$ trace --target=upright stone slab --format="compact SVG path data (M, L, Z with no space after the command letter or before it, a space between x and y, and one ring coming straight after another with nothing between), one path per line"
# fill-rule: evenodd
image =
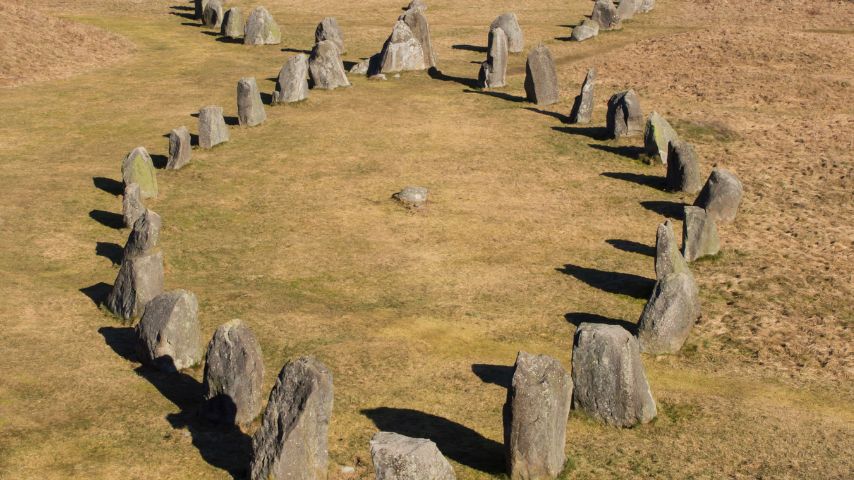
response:
M163 291L163 253L156 249L139 256L124 258L111 291L105 303L106 308L120 318L130 321L141 316L147 303Z
M152 198L156 198L158 194L158 189L155 169L151 158L147 151L144 147L137 147L128 154L123 161L121 167L122 178L125 185L133 183L138 183L140 190L140 194L143 199Z
M455 474L451 466L438 449L435 443L427 439L407 437L396 433L388 432L377 432L370 441L370 450L377 480L456 480Z
M132 184L125 185L122 204L122 213L124 226L131 229L137 220L146 210L141 200L140 189L138 183L130 183Z
M684 211L683 234L683 255L686 261L692 262L702 257L715 255L720 251L720 243L714 216L710 215L702 208L693 206L685 206Z
M198 320L198 303L194 294L185 290L176 290L159 294L149 302L139 323L136 327L140 360L144 363L166 372L175 372L193 366L202 360L201 332Z
M231 39L236 39L243 38L244 36L245 21L241 10L237 7L232 7L225 12L221 31L222 35Z
M207 106L200 109L198 118L199 138L199 147L205 149L209 149L221 143L227 142L229 138L228 128L224 120L222 107L216 106Z
M203 20L204 10L209 0L194 0L194 16L196 19Z
M405 12L399 19L404 21L410 28L414 37L419 41L422 49L424 62L426 66L425 68L436 67L436 58L432 43L428 20L422 10L418 9L413 9Z
M644 133L644 147L645 153L651 157L659 159L661 163L666 165L668 161L669 144L680 139L678 135L668 122L660 115L654 111L649 115L646 123Z
M427 64L424 58L424 53L421 45L417 38L415 38L411 29L404 21L398 19L390 36L385 43L381 52L380 73L393 73L405 71L419 70L423 70L427 68ZM369 71L369 76L375 72Z
M331 90L340 87L349 87L350 83L347 78L345 70L337 48L331 41L323 41L316 44L313 49L309 61L309 73L312 84L312 88Z
M506 457L511 480L529 480L555 478L561 471L566 460L565 449L567 420L571 404L573 385L570 376L556 359L543 355L534 355L520 351L516 360L511 386L508 391L504 422L504 430Z
M220 0L208 0L203 12L203 24L209 28L216 29L221 28L223 19L223 8Z
M656 250L655 265L656 279L659 280L672 273L681 273L685 272L690 273L688 265L679 249L673 229L671 221L669 219L658 226L656 236Z
M601 29L610 30L620 29L622 26L617 10L612 0L596 0L591 17L592 20L598 23Z
M192 150L191 143L191 137L189 131L186 126L184 126L171 130L169 137L169 155L165 169L177 170L183 167L189 163L191 159Z
M346 53L343 34L334 17L326 17L317 25L315 32L315 44L324 41L331 41L338 49L340 54Z
M649 387L641 361L638 342L627 330L617 325L582 323L576 330L572 354L573 408L582 410L594 418L606 424L621 427L630 427L640 423L647 423L656 416L656 406Z
M594 105L594 90L596 74L595 68L590 68L587 73L579 95L575 99L569 118L569 123L576 124L590 124L592 117L592 113Z
M245 26L244 35L244 44L251 45L280 44L281 40L281 33L279 27L269 12L264 7L258 6L253 9L250 13Z
M205 416L210 420L218 423L244 425L250 424L260 412L262 404L262 389L264 370L261 347L252 330L241 320L237 319L221 325L216 331L207 348L204 375L205 403L203 409Z
M507 37L502 28L498 27L491 30L489 34L487 60L481 64L481 69L479 75L479 83L484 88L497 88L506 86L506 74L508 50L507 41Z
M509 12L501 15L494 20L490 26L490 31L496 28L500 28L504 31L508 38L508 51L512 53L521 53L524 49L524 36L515 13Z
M309 95L308 73L309 57L302 53L300 53L287 60L280 71L277 79L276 88L272 95L272 101L277 104L298 102L307 99Z
M327 478L328 451L327 446L328 427L333 405L333 384L332 375L324 365L312 357L302 357L286 364L280 373L270 395L260 428L255 432L252 441L253 451L250 469L250 480L321 480Z
M669 151L667 159L667 165L666 186L672 191L676 191L694 194L701 190L703 184L696 152L691 144L685 141L679 140L670 143Z
M641 13L647 13L653 10L655 5L655 0L640 0L640 4L638 8L638 12Z
M130 258L143 255L157 247L157 245L162 224L162 219L158 214L151 210L146 210L136 221L123 249L123 258Z
M668 354L677 353L681 348L701 313L698 289L692 275L688 272L674 272L657 281L654 290L641 315L638 325L638 339L641 351L650 354Z
M617 15L620 21L631 19L637 11L639 4L638 6L640 0L620 0L619 4L616 9Z
M615 94L609 100L606 121L606 128L612 138L617 138L624 136L630 136L642 134L644 130L644 118L639 99L634 90L629 90Z
M237 98L238 120L241 126L251 127L259 125L266 120L266 115L255 77L242 77L237 84Z
M693 205L703 208L719 222L730 222L735 219L743 196L743 185L736 175L729 171L722 168L714 168L708 179Z
M559 101L559 87L554 62L548 48L541 43L529 53L527 60L526 67L525 89L528 100L539 105L549 105Z
M584 19L581 23L573 28L570 39L577 41L583 41L598 36L600 26L598 22L590 19Z

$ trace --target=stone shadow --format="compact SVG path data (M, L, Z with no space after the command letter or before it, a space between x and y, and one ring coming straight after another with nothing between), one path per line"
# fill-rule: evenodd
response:
M577 327L584 323L614 325L623 327L633 335L636 335L637 329L637 325L627 321L605 317L597 314L577 312L572 312L565 314L566 321Z
M654 257L656 253L656 250L654 246L650 246L637 242L628 240L616 239L607 239L606 243L620 250L632 253L636 253L647 256Z
M501 387L509 389L511 385L514 372L514 366L512 365L508 366L487 364L472 364L471 368L473 373L481 379L485 383L489 383L497 385Z
M681 202L663 201L641 201L640 204L646 209L654 212L671 219L682 220L684 217L684 210L685 204Z
M488 47L470 45L466 44L456 44L452 45L452 49L469 51L481 53L488 53Z
M653 289L655 281L647 278L632 274L617 272L606 271L592 268L588 268L570 264L567 264L562 268L555 269L560 272L576 278L581 281L595 288L611 293L630 296L634 298L644 299L648 299Z
M124 190L124 186L122 181L118 181L110 178L102 177L93 177L92 179L95 187L107 193L117 196L122 195Z
M152 154L150 155L153 164L156 169L164 169L168 162L168 158L166 155L156 154Z
M532 107L526 107L523 109L533 112L552 117L558 120L562 123L568 123L569 117L560 113L539 109Z
M122 229L124 226L124 220L122 215L115 213L96 209L89 212L90 218L110 228L117 229Z
M431 67L428 71L430 78L435 80L455 82L465 86L469 88L478 88L479 84L477 79L466 78L447 75L443 73L435 67Z
M627 172L604 172L600 175L607 177L627 181L654 188L658 190L665 191L665 178L657 175L639 174Z
M556 131L573 135L585 136L595 140L606 140L610 138L610 136L606 127L574 127L563 126L559 127L552 127L552 129Z
M633 159L639 159L641 154L644 153L644 148L635 146L613 146L598 144L589 144L590 147L599 150L611 153Z
M117 244L109 242L97 242L96 247L96 255L109 259L115 266L121 264L123 257L123 248Z
M88 297L96 306L100 306L106 299L109 294L112 290L113 286L104 282L100 282L88 287L80 288L79 291Z
M311 50L307 50L294 48L282 48L281 51L284 52L299 53L303 53L309 55L311 54Z
M473 93L493 97L512 102L520 103L528 101L526 97L518 96L502 92L486 90L480 90L468 89L462 91L465 93Z

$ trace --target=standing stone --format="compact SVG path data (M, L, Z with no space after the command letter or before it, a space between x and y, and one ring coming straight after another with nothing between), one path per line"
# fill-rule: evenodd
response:
M128 154L123 161L121 167L122 178L125 185L133 183L139 184L140 194L143 199L152 198L156 198L158 194L158 189L155 169L151 158L147 151L144 147L137 147Z
M506 455L511 480L529 480L555 478L561 472L566 460L565 449L567 420L571 404L573 385L570 376L556 359L543 355L534 355L519 351L516 361L511 386L508 391L504 422L504 431Z
M419 208L426 204L428 197L428 189L423 187L411 186L407 186L402 190L392 195L392 198L405 206L409 208Z
M667 166L666 185L670 190L694 194L701 190L703 184L696 152L691 144L685 141L679 140L670 143L669 152L667 158Z
M203 22L206 27L218 29L221 28L223 19L223 8L220 0L208 0L207 4L204 8L203 15Z
M105 305L107 309L117 316L125 320L131 320L141 316L147 303L163 291L163 253L156 249L141 255L129 258L124 257L112 290L107 299Z
M194 16L196 19L203 20L204 10L209 0L194 0Z
M260 428L255 433L252 440L253 451L251 465L251 480L319 480L327 478L328 451L327 446L327 433L333 405L333 384L332 375L323 364L312 357L302 357L286 364L281 371L271 392Z
M621 20L619 21L631 19L637 11L638 7L639 0L621 0L616 10L618 18Z
M612 95L608 102L608 108L606 120L606 127L610 135L614 138L618 138L622 136L630 136L642 134L644 130L644 118L639 99L632 89Z
M236 39L243 38L244 34L244 19L241 10L237 7L232 7L225 12L221 31L222 35L231 39Z
M679 138L676 132L667 121L660 115L654 111L649 116L646 123L644 133L644 145L645 153L651 157L658 157L665 166L668 162L668 152L670 143L677 141Z
M404 10L415 10L426 11L428 8L427 4L422 0L412 0Z
M221 143L227 142L229 139L228 129L224 120L222 107L216 106L207 106L200 109L198 120L199 126L199 146L204 149L209 149Z
M548 48L541 43L528 54L526 68L525 90L529 101L541 105L549 105L559 101L559 87L554 62Z
M238 119L241 126L253 127L263 123L266 119L266 115L255 77L245 77L240 79L237 85L237 99Z
M404 71L418 70L422 70L427 68L423 50L421 45L417 38L415 38L411 29L404 21L400 20L396 23L390 36L384 44L381 54L380 73L392 73Z
M617 325L583 323L576 329L572 354L572 380L574 385L573 408L580 409L600 421L613 426L628 427L651 421L656 415L656 406L646 379L637 341L626 329Z
M185 290L174 291L161 293L149 302L139 323L136 327L139 354L141 362L166 372L175 372L193 366L202 360L201 334L198 319L198 304L195 294Z
M590 19L584 19L581 24L574 27L571 34L571 39L577 41L583 41L598 35L600 26L598 22Z
M498 27L491 30L489 34L487 61L481 64L481 69L479 75L479 82L483 88L496 88L506 86L506 74L508 50L507 41L507 37L502 28Z
M425 68L434 67L437 65L428 22L426 17L422 10L418 9L413 9L405 12L399 19L405 22L410 28L414 37L419 41L422 49Z
M450 464L441 453L434 442L427 439L407 437L396 433L388 432L377 432L370 441L370 449L377 480L456 480L455 474Z
M569 123L576 124L588 124L591 122L594 103L594 90L596 74L595 68L590 68L587 73L579 95L575 97L575 100L569 118Z
M349 87L350 83L346 76L345 70L337 48L331 41L323 41L316 44L313 49L309 61L309 73L312 84L312 88L331 90L340 87Z
M640 0L640 3L637 11L641 13L647 13L653 10L655 5L655 0Z
M307 99L309 95L308 74L308 61L309 57L306 54L300 53L288 59L281 69L277 79L276 88L272 95L272 102L276 104L281 103L289 103L301 101Z
M490 26L490 31L496 28L500 28L504 31L508 38L508 50L512 53L519 53L523 51L524 47L524 36L515 13L509 12L501 15L494 20Z
M207 348L204 376L205 399L204 414L209 420L219 423L246 425L252 422L260 412L262 404L261 393L264 371L261 347L252 330L240 320L236 319L221 325L216 331Z
M693 205L703 208L719 222L730 222L735 219L743 196L743 186L740 180L731 172L721 168L714 168L702 190Z
M688 272L674 272L657 281L651 297L645 306L638 323L638 339L641 351L650 354L667 354L678 353L700 315L700 307L698 289L692 275Z
M244 35L244 44L251 45L278 44L281 42L281 33L279 27L276 23L271 15L264 7L258 6L251 11L245 26Z
M191 139L189 131L185 125L170 131L169 138L169 155L165 169L176 170L182 168L190 162L192 149L191 146Z
M672 273L677 273L690 272L688 265L678 247L672 225L669 219L658 226L656 236L656 250L655 265L656 279L659 280Z
M620 29L622 27L617 10L612 0L596 0L591 17L591 20L595 21L599 24L601 29L608 30Z
M720 251L720 243L714 216L707 213L703 208L692 206L685 206L684 211L683 234L683 255L686 261L692 262L702 257L715 255Z
M145 208L141 200L140 189L138 183L133 183L125 185L124 190L122 206L122 212L124 225L128 228L132 228L139 217L145 212Z
M317 25L315 33L315 44L326 40L331 41L338 49L340 55L346 53L344 38L335 18L331 17L326 17Z
M162 219L158 214L151 210L146 210L136 221L123 249L123 258L130 258L142 255L154 249L157 245L162 224Z

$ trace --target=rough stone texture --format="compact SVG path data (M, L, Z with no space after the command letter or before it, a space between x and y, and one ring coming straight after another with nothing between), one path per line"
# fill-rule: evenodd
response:
M490 26L490 30L497 28L500 28L504 31L508 38L508 50L512 53L519 53L523 51L524 47L524 36L515 13L509 12L501 15L494 20Z
M251 11L245 26L244 35L244 44L251 45L278 44L281 42L281 33L279 27L276 23L271 15L264 7L258 6Z
M718 253L720 249L720 243L714 217L708 214L703 208L692 206L685 206L684 211L683 234L683 255L686 261L692 262L702 257L714 255Z
M638 341L642 352L653 354L665 354L676 353L681 349L691 330L701 313L698 289L692 275L688 272L674 272L657 281L654 290L641 315L638 325Z
M223 8L220 0L208 0L203 12L203 22L206 27L220 29L223 21Z
M640 4L639 4L637 12L642 13L647 13L653 10L655 5L655 0L640 0Z
M205 149L209 149L221 143L229 141L229 133L223 115L223 111L222 107L216 106L207 106L200 109L198 118L199 138L199 147Z
M385 43L381 52L380 73L391 73L403 71L418 70L422 70L427 68L427 64L424 58L424 53L420 43L413 33L410 27L403 21L399 19L396 23L390 36Z
M644 133L644 145L645 153L651 157L658 157L662 164L666 165L668 161L669 144L679 139L678 135L668 122L660 115L654 111L649 116L646 123Z
M563 368L559 361L546 355L534 355L519 351L516 361L511 386L508 391L504 422L504 432L506 456L511 480L529 480L555 478L561 471L565 462L566 425L571 404L573 384L570 376Z
M658 226L656 236L656 250L655 265L656 279L659 280L672 273L690 273L688 265L679 249L673 229L671 221L669 219Z
M630 136L642 134L644 130L644 118L639 99L634 90L629 90L615 94L609 99L606 121L606 127L611 137L616 138L623 136Z
M105 303L106 308L114 314L125 320L132 320L140 316L148 302L163 291L163 255L158 249L143 255L123 259L112 290Z
M679 191L694 194L698 192L702 187L703 183L700 171L699 162L695 151L693 145L685 141L679 140L670 143L667 162L666 187L673 191Z
M207 348L204 372L205 405L203 410L206 417L213 422L241 425L248 425L260 413L262 402L262 389L264 369L261 347L252 330L242 320L236 319L221 325L216 331Z
M156 198L158 194L158 188L156 174L152 159L144 147L137 147L128 154L123 161L121 167L122 178L125 185L136 183L139 185L141 198Z
M244 34L244 18L241 10L237 7L232 7L227 10L224 15L221 32L222 35L228 38L235 39L243 38Z
M507 37L504 31L499 27L489 31L487 60L481 64L481 69L479 73L479 82L483 88L496 88L506 86L506 73L508 52Z
M608 30L618 29L622 27L619 15L617 14L617 10L612 0L596 0L591 17L591 19L599 24L601 29Z
M323 41L316 44L313 49L309 61L309 73L312 84L312 88L331 90L340 87L349 87L350 83L347 78L345 70L337 48L331 41Z
M370 449L377 480L455 480L456 476L450 464L441 453L435 443L427 439L407 437L396 433L388 432L377 432L370 441Z
M262 123L266 120L266 115L255 77L243 77L238 81L237 88L237 100L238 120L240 125L249 127L256 126Z
M743 195L743 185L735 174L722 168L714 168L708 179L693 205L703 208L719 222L727 223L735 220Z
M651 421L656 415L656 406L649 387L641 360L637 339L621 326L615 325L583 323L576 329L572 354L572 378L574 386L573 401L573 408L582 410L598 420L614 426L627 427Z
M289 103L301 101L307 99L309 95L308 72L308 56L302 53L300 53L288 59L281 69L277 79L276 88L272 95L272 99L273 103Z
M366 75L369 71L371 63L371 58L367 58L352 66L348 72L348 73Z
M393 199L408 207L420 207L427 203L428 195L428 189L423 187L411 186L407 186L402 190L392 195Z
M182 126L178 128L170 131L169 138L169 155L165 169L177 170L190 163L192 150L190 133L186 126Z
M146 210L136 221L123 249L123 258L130 258L142 255L154 249L157 245L162 224L162 219L158 214L151 210Z
M594 92L596 73L595 67L588 70L579 95L575 99L569 118L569 123L576 124L589 124L592 119L592 113L594 105Z
M619 4L616 11L618 17L621 21L631 19L637 11L639 4L639 0L620 0Z
M422 0L412 0L405 9L405 10L409 11L410 10L415 10L426 11L428 8L427 4Z
M201 20L203 19L204 10L209 0L194 0L194 18Z
M328 451L327 446L327 433L333 405L333 384L332 375L323 364L312 357L302 357L286 364L281 371L271 392L261 425L252 438L253 450L250 480L318 480L327 478Z
M422 49L425 68L437 67L435 52L433 48L428 20L422 10L418 9L413 9L405 12L399 19L405 22L410 28L414 37L418 40Z
M192 366L200 362L202 358L201 332L198 320L198 303L194 294L185 290L177 290L159 294L146 305L144 313L136 329L140 359L144 363L166 372L175 372Z
M598 22L590 19L584 19L581 23L573 28L571 35L571 39L577 41L583 41L598 36L600 26Z
M128 228L132 228L137 220L145 211L145 207L142 203L139 185L135 183L130 184L126 185L125 184L122 205L122 212L124 225Z
M315 44L324 41L330 41L338 48L339 54L344 54L346 52L343 34L340 29L335 18L333 17L326 17L317 25L315 32Z
M559 101L559 87L554 62L548 48L541 43L528 54L526 68L525 89L528 100L539 105L549 105Z

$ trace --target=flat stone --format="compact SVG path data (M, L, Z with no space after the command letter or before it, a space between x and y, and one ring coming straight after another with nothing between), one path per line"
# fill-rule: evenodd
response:
M377 480L455 480L456 476L450 464L441 453L434 442L421 438L413 438L390 432L377 432L370 441L370 449Z
M399 19L396 23L390 36L385 43L381 52L380 73L393 73L403 71L423 70L427 68L427 64L424 56L424 52L420 43L413 33L410 27L403 21Z
M169 138L169 155L165 169L178 170L185 166L190 162L192 153L191 138L189 131L186 126L182 126L170 131Z
M159 294L146 305L144 313L136 329L140 359L144 363L166 372L175 372L198 364L202 359L201 333L198 318L198 303L194 294L185 290L176 290Z
M720 249L720 243L714 216L708 214L703 208L692 206L685 206L684 211L683 234L683 255L686 261L692 262L702 257L708 256L712 256L718 253Z
M280 71L277 79L276 88L272 95L272 102L276 104L297 102L307 99L309 96L308 72L309 58L306 54L300 53L287 60Z
M667 165L668 161L669 144L680 139L676 132L668 122L660 115L654 111L649 115L646 123L644 133L644 147L645 153L651 157L660 159L661 164Z
M238 120L241 126L251 127L259 125L266 120L266 115L255 77L242 77L237 84L237 98Z
M606 120L606 128L612 138L618 138L624 136L630 136L643 134L645 125L644 118L639 98L632 89L612 95L608 102L608 108Z
M506 86L506 74L508 53L507 36L499 26L489 31L487 60L481 65L481 69L479 73L479 83L484 88L497 88Z
M644 308L638 323L638 339L641 351L650 354L671 354L679 352L701 313L698 288L690 272L673 272L658 280L651 296Z
M122 178L125 185L136 183L139 185L141 198L145 199L150 198L156 198L158 194L158 188L156 174L152 159L144 147L137 147L128 154L123 161L121 167Z
M315 32L315 44L324 41L331 41L338 49L340 55L346 53L343 34L334 17L326 17L317 25Z
M236 319L221 325L216 331L207 348L204 376L205 402L203 410L206 417L210 420L218 423L242 425L249 425L260 412L262 405L262 392L264 369L261 347L252 330L242 320Z
M146 209L141 200L139 185L135 183L130 184L126 185L125 184L122 205L122 214L125 227L132 228L137 219L144 213Z
M524 49L524 36L517 17L515 13L510 12L499 15L490 25L490 30L496 28L500 28L504 31L508 38L508 51L511 53L521 53Z
M125 259L146 254L155 248L157 245L162 224L161 216L151 210L146 210L135 222L124 247L123 252L123 257Z
M714 168L694 203L694 205L705 209L717 222L725 223L734 221L743 197L743 185L736 175L724 168Z
M579 95L575 97L574 103L569 118L569 123L574 124L589 124L592 119L592 113L594 105L594 92L596 73L595 68L590 68L586 75Z
M581 23L573 28L570 39L580 42L598 36L600 26L598 22L590 19L584 19Z
M217 29L221 28L223 19L223 8L220 0L208 0L203 12L203 24L209 28Z
M221 30L221 34L226 37L232 39L236 39L243 38L244 36L245 21L241 10L237 7L232 7L225 12Z
M392 195L392 198L405 206L417 208L423 206L428 201L428 189L423 187L411 186L407 186L402 190Z
M669 219L658 226L656 236L656 250L655 265L656 279L659 280L672 273L690 273L689 267L678 247L671 221Z
M112 289L105 303L105 307L115 315L125 320L132 320L141 316L147 303L163 291L163 255L159 250L154 250L146 254L124 259L123 260Z
M525 89L528 101L540 105L548 105L553 104L559 101L560 92L554 62L549 50L545 45L540 44L529 53L527 59L526 68Z
M620 29L622 26L617 10L612 0L596 0L591 17L591 19L599 24L601 29L610 30Z
M251 45L279 44L281 41L281 32L279 27L269 12L263 6L258 6L251 11L245 26L244 35L244 44Z
M229 141L229 132L223 116L223 111L222 107L216 106L207 106L200 109L198 118L199 138L199 147L205 149L209 149L221 143Z
M435 52L432 45L429 23L422 9L412 9L405 12L399 19L405 22L410 28L414 37L417 39L421 46L423 55L422 55L426 68L437 67Z
M349 87L350 83L347 78L345 70L337 48L331 41L323 41L316 44L313 49L309 61L309 74L312 84L312 88L331 90L340 87Z
M673 191L695 194L701 190L703 184L697 155L693 147L690 143L681 140L677 140L670 143L669 151L667 159L667 169L666 182L667 188Z

